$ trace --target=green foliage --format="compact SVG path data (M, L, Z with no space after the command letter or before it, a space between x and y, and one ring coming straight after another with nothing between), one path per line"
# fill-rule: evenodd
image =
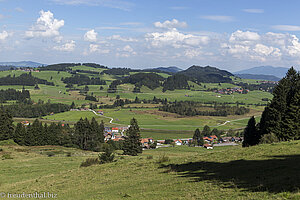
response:
M99 159L101 164L112 162L113 162L114 158L115 157L113 153L114 149L111 145L106 145L103 147L104 153L99 154Z
M269 105L265 109L262 115L260 123L260 133L261 135L274 133L280 140L296 140L300 139L300 79L300 75L292 66L289 70L284 78L280 80L278 84L275 88L273 92L273 98Z
M160 107L159 110L162 111L174 113L181 115L190 116L195 116L199 115L204 116L217 116L238 115L242 115L248 113L249 113L250 109L245 107L234 106L230 106L225 104L219 104L215 102L214 103L213 105L203 105L203 103L190 101L178 101L180 102L174 101L176 102L169 102L169 104L165 104ZM207 108L204 111L203 108Z
M0 110L0 141L5 140L7 140L13 138L14 129L13 122L11 114L3 109L3 107L1 107Z
M257 129L256 125L256 121L254 117L255 116L253 116L249 119L248 124L244 131L244 136L243 147L247 147L252 146L259 144L260 136L259 131Z
M54 86L54 84L53 82L49 82L46 80L37 78L37 77L32 76L32 74L30 73L28 74L24 73L17 77L9 75L5 77L0 78L0 85L20 85L33 86L38 84L42 84Z
M194 133L193 138L193 140L197 146L202 146L204 143L203 137L203 133L201 134L200 130L197 128Z
M162 163L169 162L170 160L170 158L165 154L163 154L159 156L157 163L161 164Z
M13 157L9 154L3 154L2 156L2 160L11 159L13 159Z
M273 133L269 133L271 134L264 134L261 138L259 143L262 144L268 144L275 143L279 142L279 140L277 136Z
M203 128L202 135L207 137L211 135L211 130L209 126L207 125L206 124Z
M126 132L127 137L125 139L123 149L123 154L126 155L136 156L139 154L137 153L142 153L142 146L140 140L140 130L136 119L134 118L133 118L130 123L130 127L129 128Z
M17 145L16 141L15 143L13 139L8 139L10 140L6 140L0 141L0 146L16 145Z
M99 164L99 162L98 158L87 158L86 160L81 163L80 167L87 167L92 165Z

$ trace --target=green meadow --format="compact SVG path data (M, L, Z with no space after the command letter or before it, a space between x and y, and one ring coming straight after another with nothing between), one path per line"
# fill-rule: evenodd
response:
M96 158L98 153L69 148L52 146L38 147L23 147L15 145L4 145L0 143L1 150L0 155L0 177L1 193L39 193L46 192L57 194L57 199L67 200L118 199L187 199L191 200L202 199L235 199L246 200L269 199L279 200L286 199L300 199L298 163L300 163L300 141L285 142L269 145L262 145L246 148L240 146L216 147L212 150L202 148L182 146L145 150L139 157L122 156L120 151L115 152L115 162L101 165L93 165L89 167L79 167L82 161L88 158ZM162 157L167 158L163 162Z

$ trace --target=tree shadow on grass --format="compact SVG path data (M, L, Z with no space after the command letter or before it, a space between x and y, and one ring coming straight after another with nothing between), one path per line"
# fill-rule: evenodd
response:
M234 187L241 188L247 191L267 191L271 193L288 192L295 192L299 191L300 185L300 155L292 155L288 156L274 156L267 160L236 160L225 163L201 161L202 162L193 162L182 164L172 164L160 166L167 169L165 172L175 171L182 177L189 177L195 182L207 180L216 182L227 188Z

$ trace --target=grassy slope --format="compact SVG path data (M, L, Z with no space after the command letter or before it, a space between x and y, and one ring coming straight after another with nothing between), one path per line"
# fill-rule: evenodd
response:
M211 151L200 148L184 147L167 148L145 151L138 157L117 156L118 161L114 163L93 166L85 168L79 168L80 163L88 157L95 157L96 155L92 153L59 147L25 147L1 146L4 150L0 155L9 152L14 159L1 160L0 177L1 191L14 193L47 192L58 194L58 199L121 199L126 196L130 199L257 199L299 199L299 186L300 141L268 145L262 145L250 148L232 147L217 147ZM164 155L169 156L170 161L161 165L157 163L159 156ZM60 152L59 156L47 157L43 152L55 150ZM66 157L65 152L73 152L73 157ZM146 159L151 155L154 159Z

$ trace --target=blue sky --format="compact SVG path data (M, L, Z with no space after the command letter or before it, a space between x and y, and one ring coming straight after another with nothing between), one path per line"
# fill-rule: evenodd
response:
M0 0L0 61L13 61L30 60L47 64L63 62L94 62L114 67L147 68L161 66L177 66L185 69L193 64L203 66L209 65L232 71L263 65L269 65L287 67L294 66L299 70L300 58L300 29L299 14L300 1L294 0L285 1L279 0L171 0L23 0Z

